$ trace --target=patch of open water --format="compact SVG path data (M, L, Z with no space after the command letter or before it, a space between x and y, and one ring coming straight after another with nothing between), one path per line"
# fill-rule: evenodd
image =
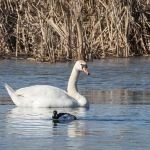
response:
M101 60L97 60L93 62L88 62L88 68L91 74L90 76L87 76L82 73L80 74L78 86L79 91L88 98L91 104L89 109L77 108L72 109L62 108L57 109L58 112L68 112L74 114L77 118L77 120L70 122L53 123L51 117L54 109L43 109L19 108L14 105L7 105L10 104L14 104L10 100L6 91L3 85L6 81L12 88L16 89L37 84L47 84L61 88L66 90L68 79L74 63L59 63L53 64L41 63L37 63L25 61L3 60L0 61L0 127L0 149L4 150L17 149L21 150L40 149L71 149L88 150L95 149L128 150L126 149L146 150L150 149L149 141L150 137L150 67L150 58L132 58L118 59Z

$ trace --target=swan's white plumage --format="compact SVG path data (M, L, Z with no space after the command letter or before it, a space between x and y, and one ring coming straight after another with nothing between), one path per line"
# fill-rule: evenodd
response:
M76 86L77 86L77 82L79 73L82 69L82 65L87 63L83 62L85 61L79 60L81 61L77 61L74 67L71 75L69 80L68 87L68 93L65 91L56 87L45 85L38 85L22 88L15 91L9 86L10 85L5 84L5 88L6 88L10 96L15 104L20 107L81 107L89 107L89 103L87 99L79 93Z

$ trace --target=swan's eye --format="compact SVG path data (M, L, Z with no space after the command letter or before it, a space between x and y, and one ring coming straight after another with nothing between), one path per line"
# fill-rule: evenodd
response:
M89 67L85 64L81 64L83 70L83 68L87 68Z

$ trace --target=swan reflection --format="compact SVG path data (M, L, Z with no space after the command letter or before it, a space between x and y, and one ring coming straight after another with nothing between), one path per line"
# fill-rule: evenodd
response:
M87 125L85 120L82 120L82 118L84 118L88 115L86 114L88 110L87 108L73 108L75 109L69 108L55 108L57 111L62 112L68 112L76 116L77 118L77 120L69 121L61 121L53 122L52 117L52 113L53 115L54 108L28 108L15 107L9 111L6 117L7 126L5 127L7 128L6 131L10 134L16 134L21 137L25 137L23 136L30 137L34 136L39 137L37 136L42 137L42 136L47 137L52 137L56 135L60 135L60 133L70 137L83 136L85 133L87 129ZM63 126L63 131L61 131L62 129Z

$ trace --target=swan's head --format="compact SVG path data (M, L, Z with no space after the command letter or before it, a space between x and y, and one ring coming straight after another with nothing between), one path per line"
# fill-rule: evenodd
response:
M85 61L81 60L78 60L75 65L75 68L78 70L83 71L88 75L90 75L90 72L89 74L87 67L88 69L88 67Z

